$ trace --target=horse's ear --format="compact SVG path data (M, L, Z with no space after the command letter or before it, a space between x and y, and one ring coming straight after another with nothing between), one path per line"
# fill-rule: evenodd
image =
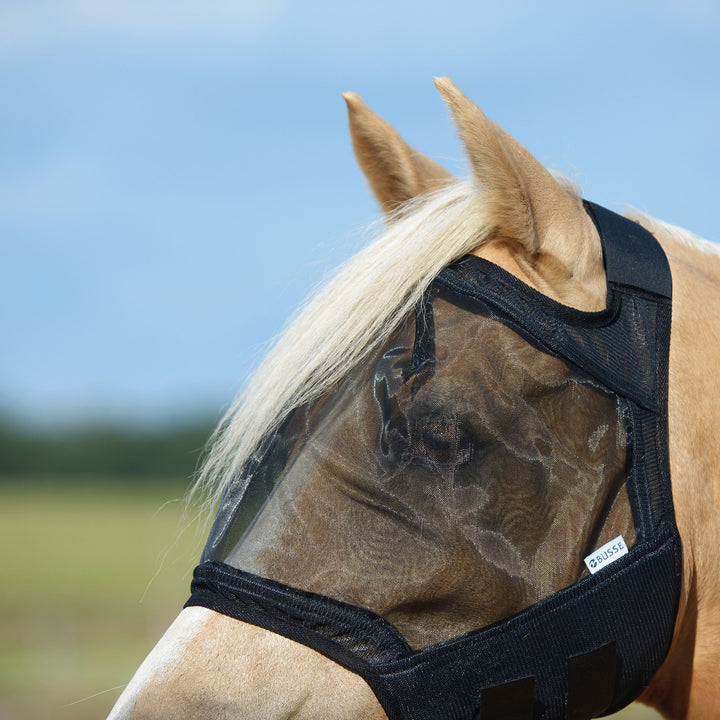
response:
M349 92L342 94L348 106L349 125L356 158L384 212L388 214L396 210L401 204L418 195L442 186L452 179L452 175L439 165L407 144L392 126L369 109L358 94Z
M435 83L451 112L470 161L475 179L482 190L483 199L496 226L496 238L523 245L528 255L535 256L539 253L553 254L553 245L558 236L557 218L581 218L588 220L577 195L567 190L517 141L489 119L447 78L436 78Z

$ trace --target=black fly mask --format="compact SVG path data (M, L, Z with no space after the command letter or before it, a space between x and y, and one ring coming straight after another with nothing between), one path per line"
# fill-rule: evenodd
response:
M608 285L607 309L595 314L574 310L550 300L486 260L468 256L439 273L422 302L386 344L323 397L294 411L225 494L195 577L190 605L201 605L302 642L364 677L391 719L583 719L617 710L637 697L664 659L671 639L679 592L680 546L673 515L667 449L667 391L671 282L667 259L654 239L637 225L595 205L586 204L603 238Z

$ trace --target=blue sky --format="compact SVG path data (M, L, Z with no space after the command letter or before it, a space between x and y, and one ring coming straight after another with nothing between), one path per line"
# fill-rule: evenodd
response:
M465 174L464 159L431 76L446 75L548 166L572 176L590 199L618 209L634 206L718 241L720 75L720 6L712 0L581 3L557 1L451 2L222 2L218 0L3 0L0 9L0 413L50 427L105 419L150 424L182 420L197 412L215 416L229 402L251 366L301 298L335 265L356 249L377 213L350 151L341 91L356 90L413 144L457 173Z

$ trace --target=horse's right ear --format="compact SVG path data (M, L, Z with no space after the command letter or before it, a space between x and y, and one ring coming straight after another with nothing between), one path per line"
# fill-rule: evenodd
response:
M347 104L350 130L356 158L385 214L393 213L401 204L418 195L442 186L452 180L452 175L439 165L407 144L392 126L369 109L358 94L347 92L343 96Z

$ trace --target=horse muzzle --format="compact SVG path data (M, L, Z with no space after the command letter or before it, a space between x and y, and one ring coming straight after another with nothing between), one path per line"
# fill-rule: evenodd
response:
M184 609L141 666L118 700L107 720L165 720L169 719L236 720L314 720L319 717L335 720L363 717L369 720L384 720L386 716L371 690L361 678L307 647L258 627L241 622L200 607Z

